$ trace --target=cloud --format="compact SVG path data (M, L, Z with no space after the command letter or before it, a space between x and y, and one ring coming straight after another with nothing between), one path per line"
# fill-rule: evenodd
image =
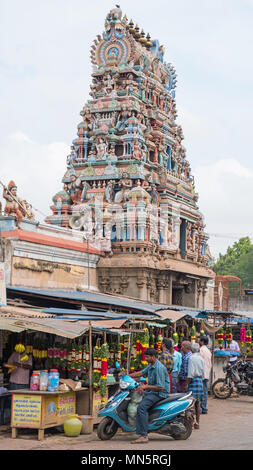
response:
M62 188L61 179L66 169L66 157L69 152L69 146L64 142L52 142L46 145L40 143L33 140L21 131L17 131L8 137L4 145L0 148L0 152L3 156L1 164L1 181L7 186L10 180L14 180L18 188L18 196L30 202L34 208L38 209L41 212L35 212L36 219L43 221L45 217L41 214L50 215L50 206L52 203L52 198L55 193Z
M220 160L208 165L201 165L195 168L194 172L196 185L196 188L199 194L199 204L201 212L204 214L207 226L207 231L211 234L210 241L210 246L213 254L216 258L219 253L226 251L228 244L232 245L237 240L241 237L246 235L253 236L252 219L252 203L253 171L242 165L238 160L229 158Z

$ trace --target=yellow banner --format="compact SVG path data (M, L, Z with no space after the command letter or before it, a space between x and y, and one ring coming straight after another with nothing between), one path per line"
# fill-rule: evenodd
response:
M41 422L42 398L41 396L31 395L27 395L13 394L12 409L12 426L33 427L39 427Z
M62 416L68 416L66 415L71 414L75 413L76 406L75 405L75 393L73 392L69 392L71 393L60 395L59 394L58 398L57 416L61 417Z

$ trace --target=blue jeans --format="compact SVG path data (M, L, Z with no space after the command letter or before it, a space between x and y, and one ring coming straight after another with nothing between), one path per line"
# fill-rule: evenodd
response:
M173 372L171 373L172 381L172 393L177 393L177 388L178 374L177 372Z
M203 413L207 413L208 411L207 407L208 391L208 379L204 379L203 382L203 391L201 403L201 410Z
M151 392L147 392L140 403L137 408L136 423L136 434L139 435L146 437L148 432L148 416L149 418L148 410L157 402L162 400L163 398L159 397L157 393Z

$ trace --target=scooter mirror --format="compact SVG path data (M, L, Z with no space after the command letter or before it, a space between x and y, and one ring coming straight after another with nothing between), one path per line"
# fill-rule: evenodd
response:
M142 376L139 380L139 382L145 382L147 380L143 377Z
M121 369L119 362L116 361L115 364L116 369L120 371Z

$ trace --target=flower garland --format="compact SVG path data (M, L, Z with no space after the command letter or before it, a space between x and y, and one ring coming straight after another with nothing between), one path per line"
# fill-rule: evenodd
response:
M221 328L218 332L218 342L220 350L224 349L223 348L224 331L223 328L222 330Z
M82 365L84 372L88 372L89 368L90 356L89 346L88 344L84 344L82 350Z
M194 343L195 343L196 339L196 327L194 324L191 329L191 342Z
M148 328L144 328L144 332L142 333L140 338L141 348L141 363L143 368L147 366L148 364L147 360L146 362L145 353L146 350L149 346L149 333Z
M177 332L176 331L174 332L172 337L175 344L173 345L177 346L179 341L179 337Z
M252 342L252 333L251 329L248 329L246 332L246 339L247 349L247 353L251 352L250 351L250 346Z
M240 338L241 346L243 349L244 345L244 344L246 340L246 331L245 327L242 327L240 330Z
M95 346L93 353L93 387L96 389L100 388L99 387L99 382L101 374L101 348L97 346Z
M101 364L101 371L100 384L100 388L101 402L104 403L105 401L105 397L107 393L107 371L109 352L109 347L107 343L104 343L101 348L100 350Z
M225 336L226 334L226 341L228 345L229 348L232 341L232 332L231 328L228 328L226 331Z
M156 346L155 344L155 348L160 356L161 353L161 348L163 339L163 335L160 329L159 331L157 341Z

